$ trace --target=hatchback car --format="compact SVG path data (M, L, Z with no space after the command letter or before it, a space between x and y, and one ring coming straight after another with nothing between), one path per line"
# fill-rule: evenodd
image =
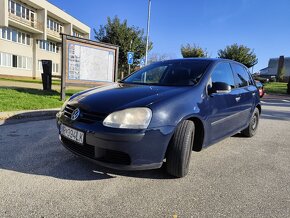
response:
M142 68L121 81L108 86L98 87L73 95L63 106L61 110L57 115L57 124L61 141L66 148L76 154L94 161L99 165L124 170L139 170L160 168L164 163L169 174L178 177L183 177L188 173L191 154L191 150L198 151L225 138L240 132L245 136L252 137L257 131L261 109L258 90L253 79L245 66L233 61L221 59L181 59L158 62Z

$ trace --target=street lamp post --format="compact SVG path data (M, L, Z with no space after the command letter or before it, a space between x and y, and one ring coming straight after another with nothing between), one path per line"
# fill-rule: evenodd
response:
M131 66L132 65L128 64L128 71L129 75L128 73L129 76L131 72ZM129 51L131 52L131 49L133 41L132 39L130 42L130 47Z
M149 1L148 4L148 12L147 27L147 31L146 42L146 46L145 61L145 65L147 65L148 61L148 55L149 39L150 23L151 7L151 0L147 0Z

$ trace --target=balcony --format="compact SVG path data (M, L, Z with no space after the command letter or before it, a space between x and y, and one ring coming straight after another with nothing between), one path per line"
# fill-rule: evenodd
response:
M47 33L47 38L52 40L54 41L61 42L61 35L60 35L61 33L50 29L48 28L46 29Z
M38 33L42 33L43 31L43 23L36 20L33 21L16 15L10 12L9 13L9 19L10 17L9 23L10 21L12 25L30 32Z

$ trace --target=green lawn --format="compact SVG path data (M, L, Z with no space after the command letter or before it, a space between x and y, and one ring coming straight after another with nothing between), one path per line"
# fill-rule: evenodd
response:
M0 87L0 112L7 111L27 110L42 109L56 108L60 107L64 103L60 99L60 93L56 91L45 91L37 89L25 88L8 88ZM68 97L75 93L81 90L67 90L66 95Z
M10 78L6 77L8 78L0 78L0 80L5 81L21 82L29 83L33 83L42 84L42 80L41 79L37 79L23 78ZM61 80L57 79L52 79L52 85L59 85L61 84Z
M271 93L282 94L286 94L287 92L287 83L281 82L272 82L268 83L264 83L264 86L266 93Z

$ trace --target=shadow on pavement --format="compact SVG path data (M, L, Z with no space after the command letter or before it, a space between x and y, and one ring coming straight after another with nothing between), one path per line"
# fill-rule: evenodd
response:
M38 118L38 122L30 122L0 126L0 169L13 171L22 173L47 176L67 180L81 180L79 181L110 179L120 176L155 179L174 179L166 173L163 166L162 169L142 171L119 171L98 166L91 162L73 154L62 146L58 139L58 134L54 119L46 120L42 120L42 118Z
M290 111L279 111L275 110L263 109L261 118L266 119L275 120L279 120L290 121Z

